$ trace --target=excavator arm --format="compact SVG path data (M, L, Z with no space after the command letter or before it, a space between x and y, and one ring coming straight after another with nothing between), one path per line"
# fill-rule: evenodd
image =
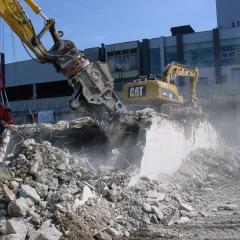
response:
M199 76L199 71L197 67L193 67L184 65L174 62L173 62L167 66L164 71L163 76L164 76L167 83L171 83L175 78L179 76L184 77L189 77L190 79L190 102L193 106L196 105L197 96L196 95L197 91L197 87Z
M75 110L80 107L80 96L82 96L88 107L90 112L98 112L98 116L101 120L105 114L126 113L127 111L125 107L118 98L113 91L114 85L108 66L104 63L99 62L93 63L90 62L85 58L83 53L78 50L72 41L62 39L63 33L56 29L54 19L50 19L44 14L39 6L33 0L24 0L27 5L37 14L42 17L44 24L44 28L37 34L31 22L22 6L18 0L0 0L0 15L17 35L21 40L35 55L42 63L48 63L53 64L57 71L61 73L68 78L68 83L74 88L74 93L70 101L70 107ZM47 50L41 40L48 31L53 39L53 44L50 50Z

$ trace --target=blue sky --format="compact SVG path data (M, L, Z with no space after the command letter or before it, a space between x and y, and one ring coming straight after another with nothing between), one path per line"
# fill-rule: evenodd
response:
M135 40L140 40L144 38L151 38L170 35L170 27L189 24L197 31L203 31L212 29L217 26L216 11L215 0L123 0L37 0L37 2L42 8L45 13L48 17L55 17L58 29L64 31L65 35L65 39L73 40L80 49L99 46L103 43L107 44ZM1 20L0 27L0 50L5 52L7 62L19 61L29 59L20 41L16 36L12 37L12 33L7 24L4 24L4 35L3 32L3 24ZM38 30L42 25L41 18L33 15L27 6L25 9L32 20L34 25ZM3 45L3 38L4 40L4 48Z

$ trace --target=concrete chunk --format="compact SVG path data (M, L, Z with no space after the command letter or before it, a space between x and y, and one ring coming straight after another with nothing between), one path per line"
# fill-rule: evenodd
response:
M184 210L190 212L194 210L190 205L185 203L179 202L179 210Z
M150 190L146 192L146 198L150 201L163 201L165 199L165 195L164 193L160 193L154 190Z
M3 185L2 189L3 189L4 196L4 200L8 202L14 201L16 199L15 194L7 187L9 186Z
M15 201L12 201L8 206L8 215L11 217L22 217L27 215L27 212L29 208L24 198L20 198Z
M25 240L25 238L22 238L21 235L17 234L9 234L11 235L2 236L0 239L1 240Z
M151 205L150 205L146 203L144 203L143 206L143 210L149 213L153 212L152 211L152 209Z
M23 147L26 147L27 148L32 145L35 145L36 143L34 139L28 139L23 142Z
M36 203L40 203L41 200L40 197L35 189L27 185L22 185L20 191L20 196L25 198L29 198L33 200Z
M47 185L35 182L34 181L33 187L34 187L41 198L45 198L47 196L48 192L48 187Z
M6 227L6 235L12 234L16 234L20 236L21 236L22 239L26 239L25 238L27 234L28 230L27 226L23 223L19 221L16 221L12 219L8 221L7 220Z
M174 209L169 216L167 216L164 220L164 224L170 226L176 223L179 218L179 213L178 209Z
M54 225L48 226L46 225L48 224L43 224L41 227L41 228L34 232L32 236L31 235L29 240L59 240L61 238L62 234Z
M238 210L238 205L234 204L228 204L224 205L221 205L216 208L219 210L234 211Z
M112 237L107 233L104 232L100 232L96 234L95 233L94 238L97 240L112 240Z
M110 227L106 229L106 232L112 236L112 237L117 238L124 236L123 235L121 232L112 227Z
M157 207L155 206L150 207L152 208L152 211L160 221L163 220L164 215L163 214L161 210Z
M191 220L187 217L182 217L175 223L180 224L186 224L190 222Z
M12 180L12 176L10 172L7 168L0 168L0 181L8 181Z
M157 215L152 214L150 218L150 222L154 224L158 224L158 220L156 216Z

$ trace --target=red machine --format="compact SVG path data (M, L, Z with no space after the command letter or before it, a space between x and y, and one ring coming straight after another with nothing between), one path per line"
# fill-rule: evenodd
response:
M4 54L2 53L0 53L0 91L0 121L6 124L12 124L14 123L13 118L8 99L6 92L5 83L5 61Z

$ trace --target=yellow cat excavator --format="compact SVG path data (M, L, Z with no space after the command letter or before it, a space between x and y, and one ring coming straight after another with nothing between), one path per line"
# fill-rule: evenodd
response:
M184 105L184 101L183 96L180 95L178 87L174 84L177 77L187 77L190 81L189 102L188 106L196 107L196 99L197 85L199 76L199 72L198 68L184 65L175 62L171 62L164 70L162 79L158 78L153 78L139 79L134 81L130 83L125 84L123 88L124 97L123 99L126 104L130 107L128 108L139 109L139 106L144 107L151 107L155 108L161 112L168 113L170 109L180 108Z
M37 14L43 18L44 26L40 33L36 33L31 21L26 14L22 6L18 0L0 0L0 15L28 48L32 51L40 62L45 63L50 63L55 67L57 71L61 73L68 78L68 82L74 88L74 93L70 101L70 107L75 110L80 107L80 99L83 99L87 107L90 114L102 124L110 114L127 113L126 109L117 96L113 93L114 84L108 66L104 63L98 62L92 63L87 60L82 52L78 50L72 41L62 39L63 35L63 32L57 30L55 26L55 19L50 19L44 14L39 6L33 0L24 0L27 5ZM50 33L53 42L52 47L48 51L41 40L47 33Z

